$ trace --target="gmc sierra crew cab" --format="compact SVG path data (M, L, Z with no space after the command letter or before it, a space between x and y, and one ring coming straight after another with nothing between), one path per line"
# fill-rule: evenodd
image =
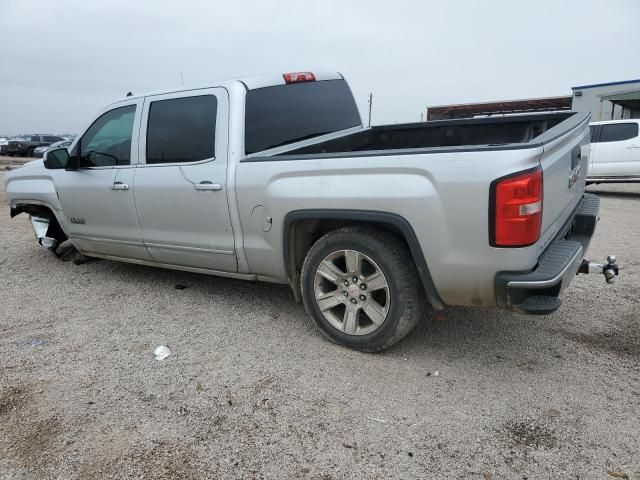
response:
M243 78L202 87L131 96L106 107L68 149L57 149L6 176L6 191L12 216L28 212L39 243L53 250L67 238L85 256L242 279L288 283L323 333L334 342L364 351L383 351L404 337L419 321L428 305L437 311L452 305L505 308L532 314L551 313L560 306L559 295L577 273L600 272L612 283L618 271L614 256L601 265L583 260L598 219L599 198L584 192L589 140L589 115L569 112L427 122L364 128L349 86L340 73L301 72Z

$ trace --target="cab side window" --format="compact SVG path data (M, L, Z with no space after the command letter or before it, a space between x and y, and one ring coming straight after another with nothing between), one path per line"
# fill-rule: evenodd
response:
M147 129L146 152L146 164L193 162L213 158L215 154L215 138L217 103L216 97L212 95L203 95L155 101L150 103Z
M130 105L112 110L104 114L95 121L80 140L80 167L98 167L124 165L129 165L131 160L131 145L136 105Z
M634 138L638 136L638 123L618 123L616 124L607 124L601 125L601 129L598 143L609 142L622 141Z

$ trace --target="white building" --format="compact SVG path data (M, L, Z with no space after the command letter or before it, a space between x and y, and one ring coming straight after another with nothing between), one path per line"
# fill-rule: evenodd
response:
M591 121L599 121L617 119L640 118L640 79L572 87L573 92L572 103L572 110L582 112L591 112Z

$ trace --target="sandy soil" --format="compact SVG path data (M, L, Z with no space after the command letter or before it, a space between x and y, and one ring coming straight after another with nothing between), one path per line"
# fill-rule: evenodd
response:
M382 355L360 354L325 341L286 288L101 261L78 265L60 260L37 245L25 215L10 220L3 195L0 204L0 479L125 479L271 478L338 479L347 478L606 479L609 471L630 475L640 469L640 185L590 186L602 198L601 221L589 255L596 261L617 253L622 267L619 282L609 287L599 276L579 276L565 293L562 309L547 317L529 317L496 310L453 308L444 320L426 319L403 343ZM168 345L174 354L164 361L155 361L152 352L157 345Z

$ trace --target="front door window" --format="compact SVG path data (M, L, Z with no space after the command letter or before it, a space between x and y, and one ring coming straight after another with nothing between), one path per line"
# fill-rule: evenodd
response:
M99 167L123 165L129 165L131 161L131 143L136 105L130 105L112 110L104 114L95 121L80 140L80 167Z

